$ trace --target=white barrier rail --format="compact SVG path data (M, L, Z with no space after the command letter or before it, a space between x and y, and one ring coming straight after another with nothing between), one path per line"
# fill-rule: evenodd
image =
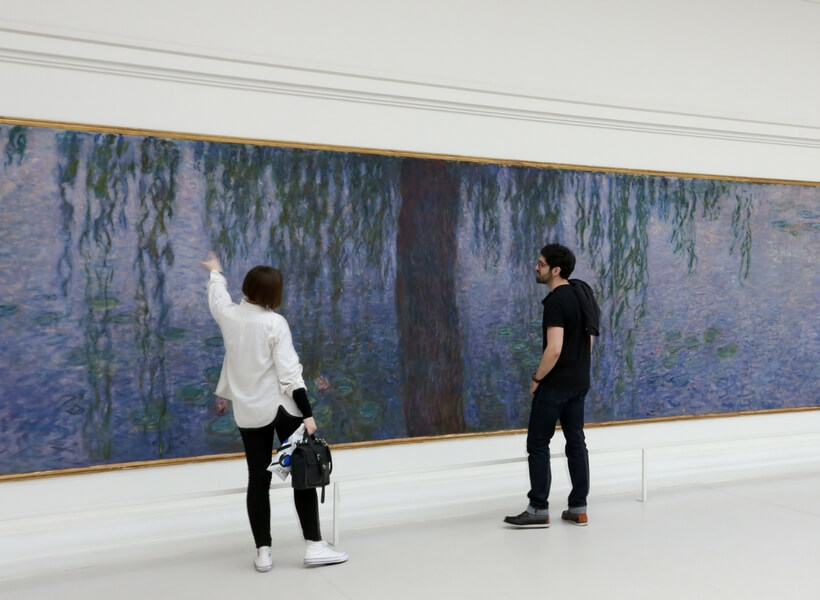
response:
M745 445L753 444L757 448L781 442L790 446L808 445L814 443L820 444L820 432L805 432L786 436L775 434L768 436L747 436L724 439L699 440L692 442L680 442L642 446L609 448L591 448L589 453L593 456L610 453L636 452L640 449L640 496L637 500L647 503L650 484L649 475L651 457L660 453L683 449L690 451L697 448L718 452L722 450L741 448ZM372 480L384 477L401 477L410 478L443 472L482 468L526 462L527 455L453 464L428 466L387 471L376 471L350 476L334 476L330 482L332 503L332 538L329 543L337 544L340 537L340 512L341 488L343 483ZM176 495L171 498L158 499L153 502L160 502L170 500L188 500L223 495L242 494L247 490L242 487L208 492ZM289 481L271 483L271 489L289 489L291 485ZM551 458L566 458L564 452L551 452ZM820 455L814 455L819 465Z
M787 435L775 434L767 436L747 436L718 439L637 446L630 448L591 448L589 454L594 455L619 452L640 451L640 496L639 501L648 503L650 458L664 452L679 450L692 450L698 448L712 452L741 449L746 445L752 445L758 449L773 445L806 446L813 444L820 445L820 432L806 432ZM368 480L384 477L414 477L442 472L481 468L526 462L527 455L447 465L439 465L397 470L375 472L348 477L336 477L331 481L332 491L332 543L337 544L340 537L340 515L341 483ZM820 466L820 454L808 454L807 458L810 462L812 458ZM291 486L286 482L272 484L272 489L286 488ZM566 458L563 452L551 452L551 458ZM244 488L230 492L244 492Z
M44 546L66 554L87 539L102 547L164 536L179 539L213 530L232 531L243 523L241 514L232 509L226 519L219 518L220 507L236 505L228 496L245 494L245 461L238 460L55 478L34 479L0 484L0 564L6 568L32 561ZM820 467L820 411L793 414L740 417L699 421L589 428L586 436L590 450L595 494L627 493L640 487L640 501L647 502L650 489L783 474L800 470L814 472ZM332 514L332 543L338 544L344 519L367 526L404 519L409 511L417 518L446 512L455 495L467 488L476 507L489 499L517 496L526 482L523 469L503 467L526 464L524 434L337 450L334 454L335 469L329 492ZM289 513L279 513L279 524L292 523ZM275 482L271 489L290 489L290 482ZM554 485L567 485L557 471ZM553 458L563 459L563 452L553 452ZM347 505L341 506L343 491Z

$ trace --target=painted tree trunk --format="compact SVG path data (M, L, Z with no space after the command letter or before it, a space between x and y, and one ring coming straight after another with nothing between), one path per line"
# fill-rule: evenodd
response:
M463 409L463 371L458 310L456 301L455 268L457 255L458 179L447 161L404 159L400 175L401 207L398 219L397 248L396 305L399 331L401 387L405 420L410 437L462 432L465 428Z

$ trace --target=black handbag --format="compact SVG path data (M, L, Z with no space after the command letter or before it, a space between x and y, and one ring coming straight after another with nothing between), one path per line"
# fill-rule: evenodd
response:
M306 436L301 440L297 442L291 454L291 480L293 489L301 489L322 488L321 501L324 504L325 496L325 486L329 484L332 470L332 460L330 448L324 439L311 436Z

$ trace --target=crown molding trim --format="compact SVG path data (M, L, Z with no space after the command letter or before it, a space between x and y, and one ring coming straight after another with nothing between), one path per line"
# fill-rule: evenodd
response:
M489 119L511 120L649 134L820 149L820 127L806 126L581 102L449 85L266 62L259 59L87 39L0 27L0 62L20 65L201 86L406 109L458 114Z

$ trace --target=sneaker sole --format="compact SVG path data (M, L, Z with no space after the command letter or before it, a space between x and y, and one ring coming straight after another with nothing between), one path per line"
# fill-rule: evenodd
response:
M345 556L344 558L328 559L305 559L304 564L308 566L317 566L326 565L339 564L343 563L347 561L349 557Z
M267 567L261 567L261 568L255 565L254 565L257 572L264 573L268 572L272 570L272 565Z
M561 519L575 526L584 527L588 526L588 521L582 522L575 521L571 519Z
M549 523L543 524L529 524L521 525L505 522L505 523L509 528L522 529L542 529L551 527Z

